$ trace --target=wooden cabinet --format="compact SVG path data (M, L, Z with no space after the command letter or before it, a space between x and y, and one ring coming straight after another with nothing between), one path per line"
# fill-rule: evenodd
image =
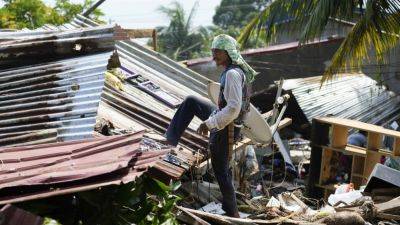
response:
M312 147L310 175L308 186L310 196L317 196L323 194L326 199L335 190L334 185L336 182L331 179L339 169L337 158L347 154L346 158L351 160L349 175L349 181L355 185L355 188L359 188L360 186L365 184L376 163L380 163L383 157L388 156L400 157L400 132L391 130L378 126L351 120L327 117L313 119L313 127L311 141ZM347 144L347 140L350 133L359 130L367 132L367 143L365 147L352 146ZM393 151L383 150L383 138L386 136L394 138L392 147Z

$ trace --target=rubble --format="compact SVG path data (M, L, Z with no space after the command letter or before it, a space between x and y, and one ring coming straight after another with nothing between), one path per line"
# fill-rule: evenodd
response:
M9 132L0 141L0 145L22 145L44 143L69 140L82 139L78 141L9 148L0 148L0 174L3 179L0 183L0 204L14 203L76 193L85 190L96 190L113 185L126 184L147 173L166 183L179 180L183 183L176 193L182 197L174 211L177 218L184 223L205 225L212 224L311 224L400 224L400 171L379 164L385 157L388 165L395 168L400 154L400 134L380 127L337 118L318 118L313 123L313 136L311 142L300 137L282 140L278 133L273 132L274 144L262 146L245 137L234 149L232 161L238 206L242 218L232 218L225 216L221 206L221 191L216 183L207 153L203 155L208 140L195 133L194 127L200 122L196 120L184 134L181 146L174 148L163 144L160 137L165 131L175 109L184 97L190 94L206 95L206 84L209 80L184 68L179 68L178 64L162 57L129 41L115 43L114 33L117 27L106 27L100 29L90 28L87 32L106 30L109 34L105 48L108 53L63 60L62 65L67 75L71 73L69 66L71 62L84 64L83 57L90 64L101 61L103 65L90 68L97 73L91 78L96 84L95 99L84 100L93 105L89 112L83 105L71 118L67 117L75 110L60 104L60 110L65 110L65 115L56 114L61 118L70 118L70 123L49 120L52 112L47 110L52 101L46 101L45 107L36 115L28 115L33 122L43 113L43 125L31 124L32 132L21 131L21 121L15 121L15 107L6 108L8 114L2 115L6 125L10 123ZM366 130L368 134L368 146L358 148L347 144L349 129ZM393 139L391 152L381 151L381 138L386 135ZM69 92L87 91L83 82L67 84ZM28 99L26 105L20 105L15 99L11 101L24 109L36 109L36 103ZM37 78L36 67L17 69L9 76L13 77L28 69ZM118 59L118 68L112 67L106 72L106 60ZM5 212L11 209L20 211L13 206L7 205L1 209L0 225ZM277 131L291 124L291 119L285 118L279 124ZM74 127L78 124L82 127L82 120L87 121L87 129L81 130ZM4 93L8 93L14 86L4 84ZM29 185L39 185L43 189L29 190ZM54 62L46 62L39 67L54 66ZM97 116L97 106L101 99L100 107L103 111ZM81 174L72 168L77 166L83 167ZM32 177L22 174L34 169ZM0 98L6 101L11 96L6 94ZM86 139L92 136L94 126L96 139ZM34 82L28 91L37 90ZM56 72L54 68L43 74ZM307 117L311 119L312 113L307 111ZM17 158L9 152L19 153ZM101 162L109 167L102 169ZM19 80L14 87L21 87ZM50 95L46 98L63 97ZM33 164L29 164L31 160L38 160ZM30 112L23 111L22 117ZM1 74L12 73L4 70ZM139 124L136 128L130 124ZM35 150L40 153L28 153ZM309 105L299 105L305 108Z

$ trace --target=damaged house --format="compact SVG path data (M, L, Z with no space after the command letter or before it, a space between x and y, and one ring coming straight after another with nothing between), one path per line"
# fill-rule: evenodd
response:
M207 146L207 140L195 132L200 123L199 119L194 119L184 134L179 148L174 149L157 142L157 137L163 135L179 104L189 95L208 97L207 84L216 77L208 78L190 70L202 62L186 62L189 68L131 40L132 31L113 25L100 25L81 14L70 23L58 27L46 26L34 31L0 32L0 163L0 192L1 218L9 218L11 222L26 217L25 224L41 224L43 219L25 211L29 204L50 200L54 206L60 199L69 203L65 211L71 211L88 203L92 209L107 203L108 199L91 198L97 193L111 196L120 194L131 202L138 204L148 199L128 198L125 191L137 190L131 183L147 176L158 179L168 185L181 180L184 198L174 209L175 216L182 222L188 224L327 224L336 212L345 211L353 213L350 217L362 222L369 217L390 220L398 220L399 198L388 201L376 202L374 214L369 214L370 198L340 209L323 204L323 200L309 198L304 195L305 181L298 179L297 174L287 174L284 161L277 158L284 145L282 140L276 138L271 146L258 146L246 137L234 148L235 159L239 159L236 165L235 182L245 181L246 188L237 192L239 206L245 218L239 219L218 215L221 210L218 204L220 192L212 180L208 157L204 150ZM399 113L399 100L396 95L380 86L367 76L344 76L320 88L319 77L297 78L301 71L293 70L290 78L283 83L282 92L290 96L285 117L291 117L281 125L286 128L293 121L289 129L301 134L307 139L313 132L313 121L328 116L354 120L372 124L383 125L397 120ZM289 54L301 54L327 46L333 51L340 44L340 38L330 38L299 48L294 42L248 53L260 65L275 57L276 63ZM256 86L257 94L252 97L252 102L262 111L264 120L274 102L277 86L265 90L266 83L273 84L271 79ZM319 173L329 161L314 166L327 154L313 139L312 174L324 181L330 179L326 172ZM306 66L306 70L313 76L322 71L329 56L315 51L318 59L318 67ZM99 210L105 215L89 215L95 217L107 216L106 211L114 212L117 206ZM145 183L142 189L151 189L164 186L154 183ZM337 148L349 149L346 143L342 143L347 135L347 129ZM399 134L384 130L395 137L394 146L397 151ZM319 180L311 179L310 184L313 188L323 185ZM332 126L352 128L341 121L336 121ZM257 171L246 171L251 163L257 164ZM326 139L330 133L325 129L319 138ZM281 70L272 76L274 81L280 79ZM247 147L256 149L257 153L248 154ZM261 162L257 162L256 154L262 153ZM322 192L327 198L334 190ZM303 65L305 58L300 57L298 63ZM256 58L267 54L268 60ZM160 209L175 205L169 202ZM73 212L78 218L84 212ZM124 208L124 213L129 213L131 209ZM370 157L366 149L364 158ZM358 124L353 129L365 126ZM368 165L368 173L373 168ZM130 216L138 217L139 213Z

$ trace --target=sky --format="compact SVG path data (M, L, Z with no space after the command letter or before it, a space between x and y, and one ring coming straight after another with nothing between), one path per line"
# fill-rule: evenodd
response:
M105 19L108 22L115 22L125 28L152 28L159 26L168 25L169 21L165 16L157 10L161 5L170 6L173 0L106 0L99 8L106 14ZM185 11L189 13L196 1L199 3L194 19L193 17L193 26L196 27L201 25L204 26L211 25L216 6L218 6L221 0L178 0L184 7ZM47 4L54 5L55 0L44 0ZM70 0L73 2L78 3L82 3L84 0Z

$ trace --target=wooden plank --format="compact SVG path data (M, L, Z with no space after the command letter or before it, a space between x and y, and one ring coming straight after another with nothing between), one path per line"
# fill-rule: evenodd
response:
M395 140L393 144L394 145L393 148L393 155L396 156L400 156L400 138L395 138Z
M154 29L124 29L130 38L152 38L153 36Z
M226 216L218 215L201 211L182 207L179 208L183 208L187 211L201 218L210 222L212 222L212 224L226 224L247 225L252 225L256 224L265 225L279 225L277 224L286 225L307 225L305 224L312 225L319 225L322 223L312 223L300 221L294 221L290 219L286 219L282 220L283 219L271 220L250 219L234 218Z
M369 177L369 176L374 168L376 164L376 163L380 163L381 158L382 154L379 152L371 151L367 151L367 156L365 159L365 164L364 171L363 173L364 177Z
M358 121L346 119L331 117L317 117L319 118L315 118L315 120L320 121L319 122L348 127L350 128L354 128L359 130L363 130L369 132L381 133L381 134L394 137L399 137L400 139L400 132L392 130L386 129L380 126L369 124Z
M382 144L382 134L373 132L368 132L367 143L367 149L377 151L381 148Z
M348 129L347 127L339 125L333 125L332 128L332 133L331 146L334 147L339 148L343 147L343 148L347 145Z
M365 161L365 157L361 157L356 155L353 155L352 166L352 172L351 170L352 176L356 175L359 175L363 176Z
M400 197L397 197L387 202L378 204L375 204L376 209L377 207L377 212L380 213L386 213L391 211L400 210Z
M186 214L189 218L187 219L184 217L177 216L178 219L183 219L185 223L190 223L192 225L209 225L211 224L207 222L190 212L185 209L185 208L178 206L176 206L177 208Z
M321 169L319 183L321 185L323 185L328 178L329 180L331 170L331 166L330 163L333 153L333 151L329 149L323 149L323 152L321 162Z
M329 146L321 146L317 145L318 147L323 148L329 149L332 150L343 153L347 155L356 155L360 157L366 157L366 149L364 148L359 147L350 145L348 145L343 148L336 148Z

